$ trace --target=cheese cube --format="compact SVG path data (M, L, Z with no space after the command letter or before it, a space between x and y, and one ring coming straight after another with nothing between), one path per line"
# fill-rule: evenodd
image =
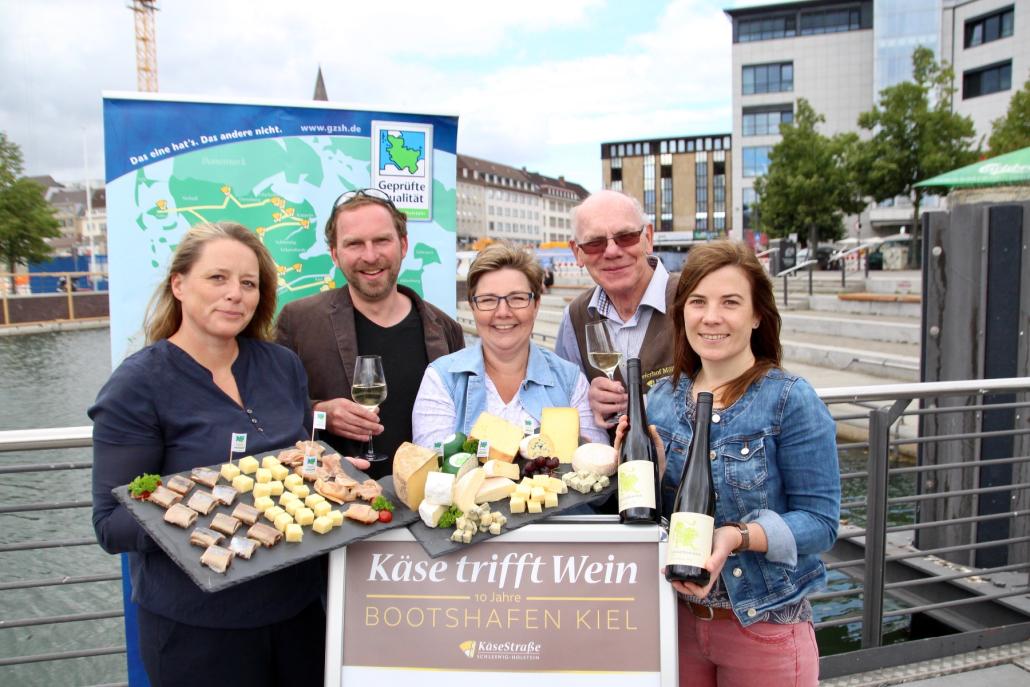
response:
M333 509L329 512L328 516L331 520L334 527L342 525L344 518L342 511Z
M235 477L232 481L232 486L240 493L246 493L252 490L254 484L253 479L245 475L242 474Z
M425 485L424 500L433 505L451 506L453 502L453 492L456 481L456 475L451 473L439 472L428 472L427 479Z
M295 473L290 473L282 479L284 486L288 489L298 485L302 485L304 482L303 478L299 475Z
M291 524L293 524L293 518L287 513L282 513L276 517L274 523L275 528L281 532L285 532L286 527Z
M440 471L435 451L404 441L396 451L393 464L393 481L398 497L410 509L416 512L424 498L426 483L429 473Z
M303 528L298 524L288 524L285 529L285 538L287 542L294 543L298 543L302 541L303 535Z
M220 473L225 480L231 483L233 479L240 474L240 468L234 463L226 463L221 466Z
M307 485L301 484L291 488L290 491L300 499L304 499L310 494L310 490Z
M516 488L513 494L518 496L524 500L529 500L531 496L532 487L528 485L524 484L519 484Z
M532 481L532 487L544 487L547 485L550 478L547 474L538 474L533 476Z
M553 492L547 492L545 495L543 504L545 508L552 508L557 507L558 503L558 495Z
M282 481L274 480L268 484L269 490L269 494L272 496L281 496L284 492L284 485Z
M285 512L285 510L278 506L273 506L265 510L263 514L266 519L274 523L276 517L281 514Z
M247 475L255 473L259 466L259 464L256 458L252 456L247 456L238 460L238 465L242 474Z
M520 470L518 465L514 463L510 463L496 460L490 460L483 466L486 473L487 477L503 477L515 481L519 479Z
M526 510L526 500L520 496L513 495L510 500L509 505L509 509L511 513L524 513Z
M285 480L290 473L290 471L288 467L281 465L277 465L270 468L273 480L280 481Z
M332 519L326 516L322 516L315 519L312 525L312 530L318 534L323 534L329 532L333 526Z
M288 491L286 491L280 495L278 500L279 504L284 506L289 503L295 501L299 501L299 499L296 495Z
M515 425L489 413L484 412L478 417L468 436L481 440L489 441L489 458L506 462L512 462L519 451L519 445L523 437L523 430Z
M554 477L549 477L547 481L543 486L546 491L558 494L567 493L567 487L561 479Z
M542 487L534 487L531 491L531 500L534 501L543 502L546 492Z
M297 509L294 515L294 519L297 524L302 526L311 525L314 520L314 512L310 509L305 507Z
M281 464L277 457L273 455L265 455L261 460L261 468L271 469L276 466L280 466Z
M541 513L542 509L541 502L532 500L525 503L529 513Z
M271 486L267 483L255 483L251 493L255 499L262 497L267 497L271 496Z
M554 445L557 456L562 463L571 463L573 454L578 446L580 429L578 411L574 408L562 407L564 408L543 408L541 418L541 428L540 433L547 436Z
M263 512L274 506L273 500L268 496L262 496L254 499L254 506L259 512Z
M481 486L486 479L485 471L481 468L475 468L468 473L458 481L454 488L454 504L463 512L467 514L476 504L476 497Z
M285 504L281 504L285 512L292 516L296 514L296 512L304 507L303 502L298 499L286 502Z
M424 523L429 527L433 528L437 527L441 517L448 507L444 505L430 503L428 500L423 500L419 507L419 514Z
M304 500L305 505L309 508L313 508L315 504L320 503L325 501L325 499L322 495L315 493L308 495Z
M486 503L500 500L509 497L515 490L516 486L513 481L505 477L490 477L485 479L476 494L475 499L476 503Z
M326 516L330 513L332 509L331 504L324 500L320 502L315 504L312 509L317 519L321 517Z
M255 481L258 483L268 483L272 481L272 477L271 470L266 468L257 468L255 472Z
M488 529L491 534L495 535L499 535L501 532L501 524L498 522L494 522L490 524Z

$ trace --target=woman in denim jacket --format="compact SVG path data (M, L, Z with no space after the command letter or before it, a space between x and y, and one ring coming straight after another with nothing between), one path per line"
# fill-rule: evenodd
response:
M695 398L702 390L714 393L715 403L710 434L710 457L717 502L712 554L705 566L713 575L704 589L689 583L672 583L679 594L679 666L681 683L693 685L817 685L818 653L807 595L824 585L826 571L818 555L834 545L839 519L840 488L834 421L808 382L781 369L780 321L770 279L750 249L742 244L721 240L693 248L679 280L673 314L676 342L674 374L650 390L647 415L656 428L668 459L661 487L665 516L669 517L692 434Z

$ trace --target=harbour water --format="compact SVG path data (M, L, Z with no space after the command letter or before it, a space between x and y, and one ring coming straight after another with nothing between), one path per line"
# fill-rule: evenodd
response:
M108 330L91 330L0 338L0 378L5 382L0 409L0 430L87 425L86 411L110 373ZM121 590L118 582L91 583L2 592L3 618L13 619L121 609ZM124 644L121 619L0 629L0 658ZM5 581L119 573L119 561L93 545L8 553L0 556L0 579ZM126 680L122 655L0 667L0 685L92 685ZM53 473L20 473L0 479L0 498L4 504L89 500L90 489L88 469ZM93 536L89 508L0 515L0 544L32 540L81 538ZM7 465L41 462L89 461L90 449L70 449L57 451L0 454L0 464ZM859 627L828 628L819 632L821 651L826 654L856 649L859 645ZM843 617L862 612L858 595L815 604L816 621ZM907 620L888 622L886 641L903 641L907 634ZM866 457L863 451L842 454L843 471L862 469ZM830 590L850 589L854 584L844 573L831 571ZM851 480L845 486L845 500L864 495L864 480ZM907 493L913 485L892 482L892 494ZM863 514L859 511L841 515L860 525ZM901 512L891 515L899 522L912 515Z
M111 372L108 330L94 330L0 337L0 379L4 388L0 398L0 430L87 425L86 410ZM0 615L7 620L121 609L121 591L119 582L96 582L0 592ZM23 656L124 644L121 618L103 620L0 629L0 657ZM5 553L0 556L0 578L3 582L119 573L119 560L92 545ZM126 680L124 658L117 655L0 667L0 685L94 685ZM77 501L90 499L89 470L8 474L0 482L0 501L6 505L55 501ZM89 507L0 515L0 543L92 537ZM0 454L0 465L91 460L89 448Z

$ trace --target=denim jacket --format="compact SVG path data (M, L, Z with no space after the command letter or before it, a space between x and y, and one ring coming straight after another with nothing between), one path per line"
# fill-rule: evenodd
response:
M487 408L486 376L481 342L438 359L430 364L439 375L453 400L455 409L455 430L467 434L478 417ZM579 368L549 351L530 343L530 352L525 381L518 392L520 401L525 411L539 423L543 408L568 406L575 390L581 372Z
M760 523L768 538L768 552L745 552L728 557L720 578L740 622L746 626L763 612L799 601L825 584L826 572L818 554L832 548L839 523L840 483L834 423L826 407L806 381L779 369L772 369L729 408L714 410L710 432L710 456L716 495L716 526L733 521ZM670 515L692 435L694 411L690 380L684 375L675 387L670 377L656 385L648 394L648 421L655 425L666 449L667 463L661 486L666 518Z

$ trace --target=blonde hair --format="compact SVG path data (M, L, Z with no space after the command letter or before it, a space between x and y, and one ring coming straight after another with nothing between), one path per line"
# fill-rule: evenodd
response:
M526 276L535 300L539 301L543 288L544 271L531 254L524 250L505 242L501 242L492 244L480 251L471 264L467 276L467 285L469 303L476 294L476 289L479 281L485 274L507 268L517 270Z
M173 295L171 283L174 275L187 275L199 259L205 246L210 242L224 239L235 240L252 250L257 258L259 269L259 301L253 316L240 335L262 340L270 340L272 336L272 324L276 307L277 269L272 257L257 235L238 223L230 222L199 223L187 231L176 249L166 276L151 298L144 323L147 345L168 338L178 331L182 322L182 310L180 301Z

